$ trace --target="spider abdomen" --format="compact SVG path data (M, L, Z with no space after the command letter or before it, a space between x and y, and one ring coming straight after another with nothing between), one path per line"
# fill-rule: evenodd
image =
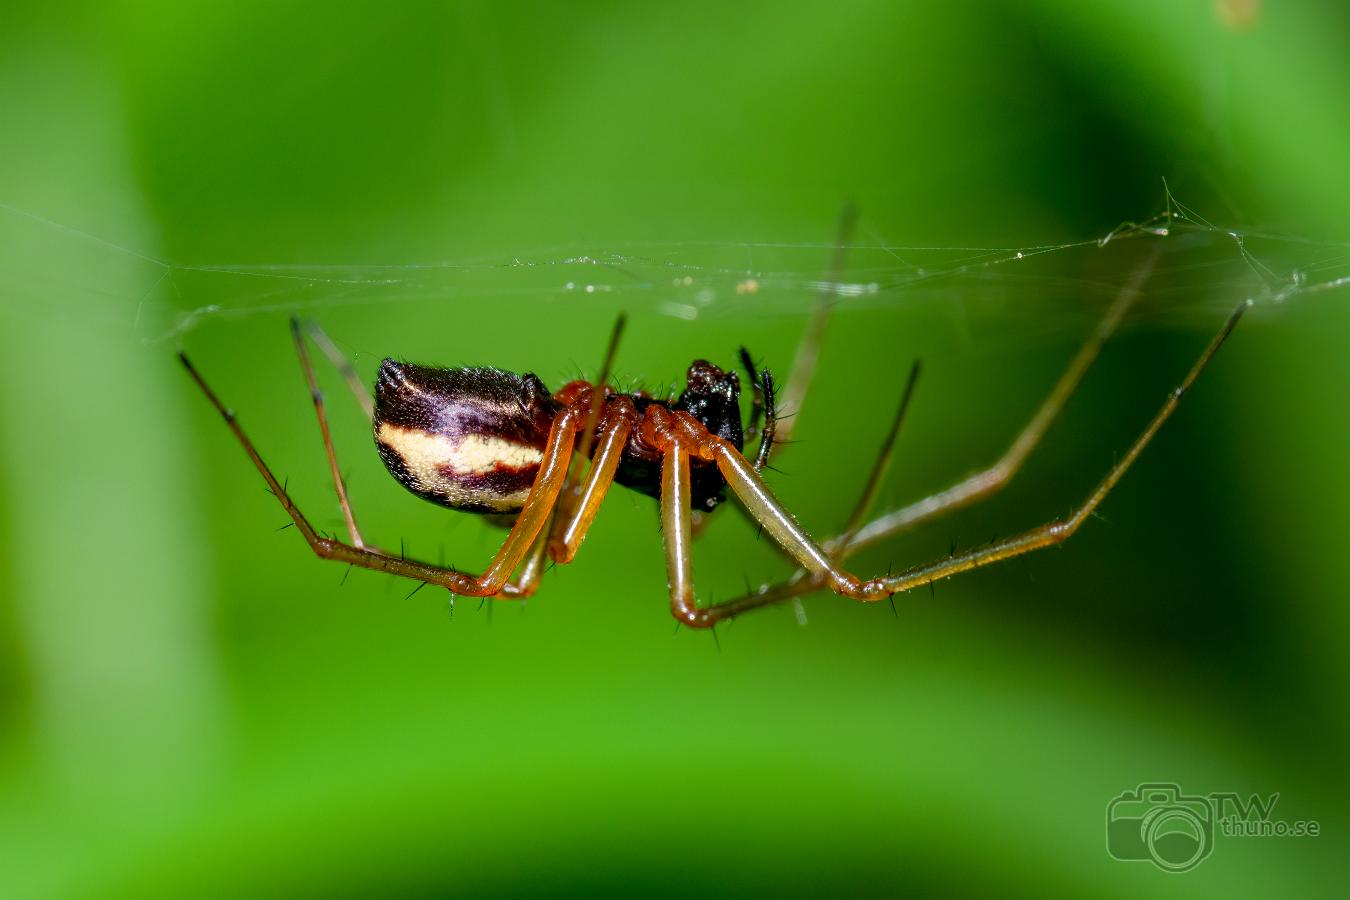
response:
M412 493L441 506L481 513L514 513L523 506L540 466L552 421L561 409L536 375L520 375L493 368L442 368L419 366L386 359L377 375L374 437L381 457L391 474Z

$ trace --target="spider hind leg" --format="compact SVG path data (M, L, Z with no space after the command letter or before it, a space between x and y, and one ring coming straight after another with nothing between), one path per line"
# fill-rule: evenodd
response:
M556 418L549 435L548 447L529 495L515 525L488 567L478 576L467 575L450 568L389 555L322 536L316 531L263 460L231 409L225 406L185 354L179 352L180 361L232 432L308 544L317 556L445 587L455 594L466 596L496 595L503 589L510 575L523 560L549 517L561 489L577 432L581 427L584 411L573 408L564 409Z

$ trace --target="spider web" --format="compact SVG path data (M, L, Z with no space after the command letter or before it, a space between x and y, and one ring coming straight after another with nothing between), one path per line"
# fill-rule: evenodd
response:
M607 245L538 248L495 257L363 263L243 263L175 261L27 209L0 203L9 248L48 244L43 253L14 253L0 272L0 284L10 297L44 296L43 314L77 313L88 325L90 296L110 313L96 322L125 329L145 346L176 346L197 329L233 320L291 314L307 315L338 307L413 307L529 298L546 304L606 303L684 322L732 317L802 317L823 297L839 312L936 304L963 321L974 307L1016 314L1037 301L1036 317L1021 317L1017 330L1054 328L1095 314L1127 278L1132 255L1118 249L1147 239L1167 241L1161 272L1171 275L1138 315L1175 324L1208 323L1241 298L1267 308L1350 285L1350 244L1273 231L1219 225L1179 201L1165 188L1162 208L1151 216L1073 241L1000 247L895 245L865 222L843 246L848 264L836 278L822 274L836 245L765 240L688 242L634 241ZM116 286L150 285L140 296L118 295ZM70 260L57 272L49 267L52 258ZM8 308L24 315L21 302Z

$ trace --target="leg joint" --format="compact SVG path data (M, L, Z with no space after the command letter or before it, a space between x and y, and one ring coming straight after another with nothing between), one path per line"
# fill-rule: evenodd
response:
M681 623L691 628L710 628L716 624L716 618L711 610L694 607L674 607L671 614Z

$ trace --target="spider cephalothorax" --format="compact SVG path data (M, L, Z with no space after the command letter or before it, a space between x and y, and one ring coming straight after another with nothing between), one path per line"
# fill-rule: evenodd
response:
M724 370L704 360L697 360L687 369L685 390L673 401L659 401L641 391L628 394L638 414L642 415L653 405L663 406L671 411L688 413L711 433L729 442L739 451L743 448L744 435L739 406L740 382L736 372ZM662 451L648 444L636 430L628 439L614 482L655 498L660 498ZM726 482L714 464L701 460L691 461L692 508L699 510L712 510L726 498ZM574 382L560 390L559 397L566 396L570 387L587 384Z

